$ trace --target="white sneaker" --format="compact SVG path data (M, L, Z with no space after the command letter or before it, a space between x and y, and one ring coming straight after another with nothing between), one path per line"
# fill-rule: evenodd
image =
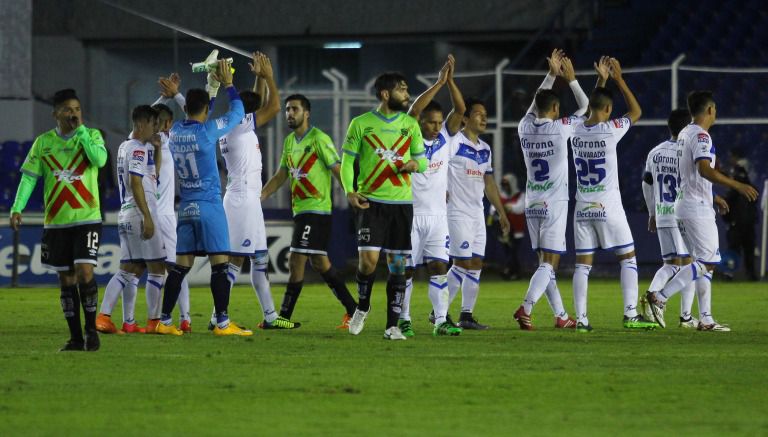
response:
M653 317L653 318L648 320L657 322L662 328L666 328L666 324L664 318L664 313L665 305L655 299L654 292L648 291L645 296L647 304Z
M367 312L356 309L349 323L349 333L353 335L357 335L363 330L364 326L365 320L369 311Z
M407 338L403 335L401 331L396 325L385 330L384 337L382 338L389 340L406 340Z
M684 320L681 316L680 320L679 327L684 328L691 329L695 329L697 328L699 324L699 320L691 316L688 320Z
M728 325L722 325L715 321L713 323L709 324L704 324L703 322L699 322L698 327L697 325L697 330L702 331L729 332L732 331Z

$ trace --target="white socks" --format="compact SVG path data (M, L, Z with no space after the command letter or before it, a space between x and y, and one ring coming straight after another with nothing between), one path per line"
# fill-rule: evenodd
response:
M532 311L533 307L545 292L550 282L551 282L554 271L552 266L548 263L541 263L536 271L531 278L527 292L523 302L523 307L526 314L530 315Z
M588 279L592 266L584 264L576 264L575 266L573 280L574 305L577 321L585 325L590 325L587 316L587 299Z
M148 319L160 319L162 308L162 291L165 280L165 275L148 274L145 289L148 313Z
M115 305L123 290L132 280L136 276L133 274L125 271L121 269L112 277L106 287L100 310L100 313L111 315Z
M695 287L699 304L700 322L706 324L710 324L715 323L711 311L711 290L712 272L708 272L697 279L695 283Z
M629 317L634 317L638 315L637 311L638 293L638 272L636 258L634 256L630 258L621 260L620 263L621 268L620 275L620 281L622 292L624 308L624 316Z
M664 286L680 269L680 267L670 264L664 263L661 268L658 269L653 278L649 287L649 291L655 292L661 290Z
M278 314L276 313L269 282L267 278L267 257L251 257L251 269L250 273L251 281L253 287L264 314L264 319L268 324L277 319Z
M186 276L182 282L179 297L177 301L179 307L180 317L181 322L185 320L191 321L190 310L190 294L188 282Z
M466 275L467 271L463 268L453 265L449 270L447 277L447 286L449 293L449 305L453 302L459 291Z
M696 289L694 281L685 286L680 292L681 296L681 304L680 317L687 320L692 316L691 312Z
M404 298L401 307L401 311L399 317L400 320L405 320L410 321L410 302L413 290L413 278L408 278L410 279L406 279L406 285Z
M682 267L680 269L670 281L664 286L660 292L656 293L656 297L661 303L665 303L668 299L681 290L687 285L698 278L705 275L707 272L706 266L698 261L694 261L693 263Z
M449 305L449 296L447 275L434 275L429 278L428 293L429 298L432 304L435 317L435 326L438 326L446 321L446 318Z
M479 293L479 287L481 270L466 269L465 277L461 287L462 295L462 312L467 312L472 313Z
M547 286L545 292L554 316L564 320L568 318L568 314L564 307L560 292L559 291L554 271L553 271L551 275L550 281Z
M123 315L123 322L126 323L131 324L135 323L135 304L137 295L137 291L139 282L139 278L134 275L123 289L122 294L123 305L122 309Z

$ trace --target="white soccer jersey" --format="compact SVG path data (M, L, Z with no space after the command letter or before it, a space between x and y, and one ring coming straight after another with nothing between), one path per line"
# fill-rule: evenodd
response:
M479 138L477 144L473 143L460 131L450 143L450 155L448 169L448 203L447 212L449 218L480 218L484 217L483 200L485 183L484 179L485 175L493 173L491 147Z
M680 191L675 206L676 218L714 217L712 183L700 175L697 168L699 160L710 160L709 166L714 168L716 159L715 154L715 147L709 133L696 124L691 123L684 128L678 136Z
M249 113L244 116L239 125L219 140L219 145L225 161L228 175L226 191L261 190L262 157L258 138L255 131L255 113Z
M146 194L148 186L146 181L150 181L150 184L155 182L154 174L150 175L150 169L154 172L154 162L151 167L148 164L150 158L147 144L145 144L135 139L128 139L119 146L117 160L117 166L118 182L120 191L121 207L121 214L141 213L136 206L133 192L130 181L131 175L142 177L142 184ZM149 205L151 200L148 194L145 197ZM152 191L153 195L157 191Z
M158 176L157 199L157 215L174 215L175 181L175 176L173 156L170 151L169 146L169 136L164 132L159 132L162 142L161 150L160 152L162 157L160 171Z
M567 141L572 134L574 125L584 121L583 117L567 117L556 120L546 119L539 119L532 113L528 113L521 120L518 126L518 133L527 170L526 195L526 206L543 200L550 201L569 200L568 187Z
M435 140L424 141L425 153L428 163L427 169L422 173L412 173L412 180L413 204L414 215L422 216L431 215L447 215L446 195L448 182L448 163L450 156L450 143L453 139L444 124Z
M620 203L621 199L619 190L617 156L616 149L619 141L626 133L631 125L631 121L627 116L592 125L577 123L573 128L573 134L571 141L577 184L576 200L580 202L597 202L614 201Z
M654 201L654 212L657 228L677 227L677 221L675 215L675 201L679 184L678 165L678 150L677 143L672 140L667 140L654 147L649 153L645 167L645 173L650 175L653 181Z

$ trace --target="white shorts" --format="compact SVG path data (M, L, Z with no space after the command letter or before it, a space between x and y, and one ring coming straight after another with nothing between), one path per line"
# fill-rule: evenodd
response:
M687 249L678 227L666 227L662 228L657 228L657 235L659 240L662 257L662 259L666 261L675 258L684 258L690 256Z
M249 190L242 192L227 191L224 196L223 203L229 230L230 254L236 256L252 256L256 252L262 252L267 251L266 233L264 220L260 200L260 191Z
M611 207L606 208L604 204L596 202L576 202L576 208L574 214L574 225L575 247L576 255L585 255L594 253L596 249L610 250L619 255L625 254L634 250L634 242L623 207L619 204L615 204Z
M416 267L420 266L432 261L440 261L448 263L448 247L449 237L447 216L414 216L411 233L412 257L413 262Z
M176 248L177 234L176 229L177 223L177 219L176 215L162 215L155 218L155 232L160 234L163 239L163 241L166 251L166 261L173 263L176 261Z
M719 264L721 260L719 248L719 235L715 220L715 217L699 217L695 218L678 219L678 224L682 238L692 258L705 264Z
M486 242L486 228L483 216L474 219L466 218L448 218L449 240L449 256L454 259L465 260L475 258L484 258Z
M143 215L135 214L130 216L118 218L118 228L121 252L120 257L120 263L127 263L157 262L166 260L166 253L163 236L159 230L156 222L153 237L148 240L142 239Z
M534 202L525 208L526 221L531 241L531 246L534 251L540 250L546 252L561 254L566 253L566 233L567 221L568 201L557 201L553 202Z

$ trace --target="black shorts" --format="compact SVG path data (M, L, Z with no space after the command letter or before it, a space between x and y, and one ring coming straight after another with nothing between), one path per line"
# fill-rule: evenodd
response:
M51 228L43 230L41 249L41 264L49 269L57 271L69 271L74 270L74 264L91 264L96 265L102 227L102 223L93 223L64 228Z
M331 215L309 213L294 216L294 225L290 251L310 255L316 254L323 255L327 255L327 248L329 239L332 229L332 222Z
M358 250L383 251L391 253L410 254L411 248L411 232L413 217L413 206L409 204L387 204L369 200L369 208L358 211L357 220L357 230Z

